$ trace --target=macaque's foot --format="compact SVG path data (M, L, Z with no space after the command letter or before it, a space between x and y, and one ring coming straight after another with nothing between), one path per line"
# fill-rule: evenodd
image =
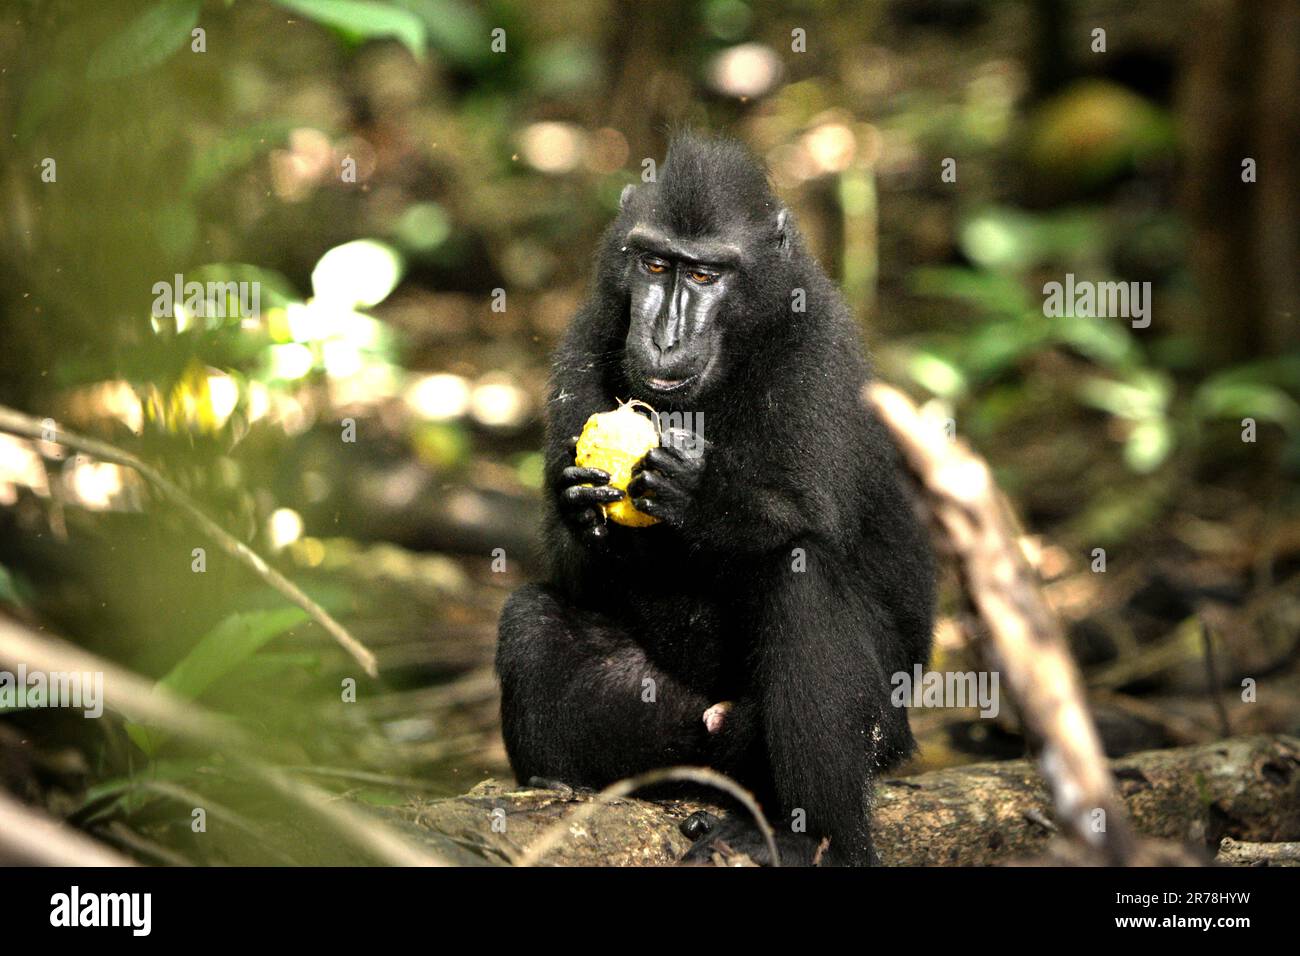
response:
M704 711L703 718L708 733L716 734L722 731L728 715L734 707L733 701L724 701L713 705Z
M772 865L772 859L767 843L757 825L745 815L738 813L721 818L707 811L696 811L679 825L679 832L695 841L681 858L680 863L691 865ZM824 850L819 841L805 834L797 834L778 829L773 833L782 866L809 866L824 865Z
M693 813L679 824L679 832L693 841L698 841L708 835L721 822L720 818L710 812L701 810Z

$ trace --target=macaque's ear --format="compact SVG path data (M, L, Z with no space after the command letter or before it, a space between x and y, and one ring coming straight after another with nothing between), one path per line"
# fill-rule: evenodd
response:
M627 184L623 189L620 196L619 203L620 209L625 209L631 197L635 191L635 186L632 184Z
M791 225L789 212L787 208L781 207L775 216L775 232L778 245L783 253L788 253L791 247L790 238Z

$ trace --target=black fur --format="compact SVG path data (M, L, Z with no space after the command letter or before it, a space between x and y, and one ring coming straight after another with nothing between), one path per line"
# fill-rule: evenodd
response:
M730 141L688 136L675 139L657 182L635 189L601 243L591 297L575 317L555 357L546 448L549 578L514 592L501 617L497 666L502 685L502 727L512 767L522 781L535 775L593 788L653 767L707 763L754 789L777 825L788 829L795 810L805 811L809 837L830 836L829 861L860 864L872 860L868 825L869 781L915 748L905 710L891 705L889 676L928 659L933 615L933 568L928 546L898 479L893 448L881 424L864 410L860 392L869 375L856 324L837 291L808 253L748 151ZM628 306L638 263L625 238L638 222L690 239L731 238L746 251L717 319L718 336L709 347L717 366L688 400L648 393L631 353ZM657 449L639 493L653 490L667 520L651 528L593 527L572 508L572 445L588 417L632 396L702 414L707 451L695 474L675 480L671 456ZM736 702L720 733L707 733L702 712L722 700ZM806 312L792 311L791 291L806 293ZM644 678L654 679L654 702L643 702ZM794 572L795 548L806 554L806 572Z

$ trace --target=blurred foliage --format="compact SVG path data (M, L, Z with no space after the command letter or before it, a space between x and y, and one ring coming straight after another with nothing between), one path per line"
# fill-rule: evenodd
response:
M271 640L306 620L306 613L297 608L285 608L276 610L234 614L224 619L208 632L170 672L158 681L158 686L186 700L196 700L214 683L253 656ZM126 724L126 731L133 741L151 756L156 752L160 743L159 735L137 724Z
M959 230L962 251L974 266L921 268L912 274L916 294L945 298L974 310L977 319L967 331L938 334L906 354L906 370L912 381L953 404L987 398L989 384L1023 368L1028 359L1048 348L1065 349L1086 360L1099 374L1084 372L1073 393L1082 404L1104 411L1125 424L1124 460L1135 472L1149 473L1162 465L1182 441L1195 443L1201 424L1218 419L1253 419L1282 427L1288 442L1286 455L1293 464L1300 464L1300 354L1225 369L1194 383L1180 395L1159 350L1149 350L1124 318L1068 314L1059 318L1044 317L1043 294L1031 288L1031 278L1066 263L1101 264L1112 260L1113 250L1099 215L1077 210L1041 215L992 207L974 214ZM1103 273L1095 281L1119 281L1120 277Z

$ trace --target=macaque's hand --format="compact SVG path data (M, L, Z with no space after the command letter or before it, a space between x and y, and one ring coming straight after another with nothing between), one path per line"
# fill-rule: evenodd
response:
M602 505L616 502L625 496L623 491L609 486L610 474L600 469L581 467L573 465L562 470L557 488L558 507L561 517L580 540L592 543L606 540L609 531ZM572 454L577 438L572 438L567 445Z
M669 428L662 432L660 446L650 450L633 470L634 476L627 487L636 509L678 529L689 523L689 512L701 484L705 468L707 442L694 432L678 428Z

